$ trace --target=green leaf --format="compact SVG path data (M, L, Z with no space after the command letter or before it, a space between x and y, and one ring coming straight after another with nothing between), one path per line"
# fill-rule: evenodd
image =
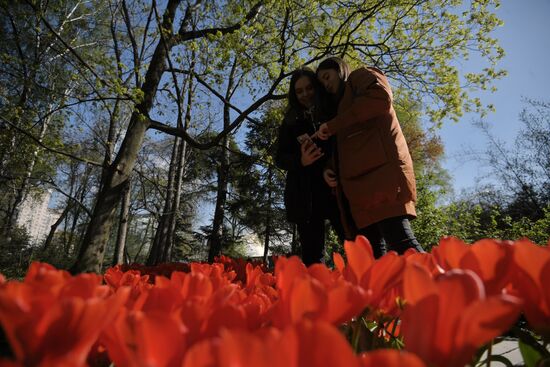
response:
M519 348L523 358L526 367L535 367L538 361L542 359L542 357L540 353L534 348L530 345L524 342L520 339L519 342Z

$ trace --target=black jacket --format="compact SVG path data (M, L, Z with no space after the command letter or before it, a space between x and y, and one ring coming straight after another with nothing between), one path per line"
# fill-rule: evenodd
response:
M302 223L310 219L314 208L316 215L327 217L328 204L331 199L331 191L324 181L322 174L328 158L331 154L331 140L326 141L314 140L324 153L324 156L309 166L304 167L301 163L301 151L297 137L305 133L312 135L318 128L321 122L327 120L322 118L317 121L307 115L290 110L286 114L279 131L275 161L278 167L287 171L284 197L287 219L294 223Z

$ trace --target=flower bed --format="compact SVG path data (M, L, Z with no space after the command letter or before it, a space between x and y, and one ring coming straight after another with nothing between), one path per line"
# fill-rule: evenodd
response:
M454 238L445 238L428 255L411 251L402 256L391 252L376 261L366 239L358 238L356 242L345 242L345 257L335 253L333 270L319 264L306 268L298 258L278 258L273 274L261 266L223 257L213 264L167 264L154 268L109 268L104 275L84 274L75 276L44 263L32 263L23 282L2 280L0 287L0 321L12 356L3 356L0 366L206 366L413 366L460 367L481 362L476 357L507 333L517 337L527 364L550 358L546 345L550 339L550 287L544 285L550 280L550 248L538 246L526 240L511 243L485 239L469 246ZM503 356L493 356L489 350L489 359L498 360Z

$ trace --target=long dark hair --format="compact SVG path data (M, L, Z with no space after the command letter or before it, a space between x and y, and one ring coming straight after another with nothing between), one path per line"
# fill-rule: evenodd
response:
M288 99L289 107L298 111L304 110L304 108L299 102L296 94L295 87L296 83L299 79L303 77L307 77L310 81L315 91L315 105L319 104L318 98L322 89L322 87L317 79L315 72L311 69L307 67L301 67L293 72L291 76L288 94Z
M295 87L296 82L302 77L308 77L315 91L314 106L314 116L310 116L317 120L324 120L328 118L332 115L328 107L329 97L324 88L319 81L314 71L307 67L302 67L297 69L292 73L289 86L288 97L288 104L289 104L287 112L294 116L303 118L305 113L305 108L299 102L296 94Z
M348 64L343 59L339 57L334 56L326 59L321 62L318 67L316 72L317 74L322 70L332 69L337 71L339 76L342 80L346 81L350 73L350 68Z

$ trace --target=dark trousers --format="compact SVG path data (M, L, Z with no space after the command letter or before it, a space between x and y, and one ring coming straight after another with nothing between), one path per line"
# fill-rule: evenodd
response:
M375 258L379 258L385 254L387 250L395 251L399 254L403 254L407 249L412 248L420 252L425 252L415 237L410 225L409 219L405 216L386 218L381 221L358 230L358 234L366 237L371 244Z
M323 263L325 255L325 220L328 219L332 227L335 231L340 241L343 242L344 238L344 231L340 220L338 208L335 201L331 202L328 210L314 210L320 208L314 208L311 219L301 223L297 223L297 229L301 246L302 254L301 259L306 266L316 263Z

